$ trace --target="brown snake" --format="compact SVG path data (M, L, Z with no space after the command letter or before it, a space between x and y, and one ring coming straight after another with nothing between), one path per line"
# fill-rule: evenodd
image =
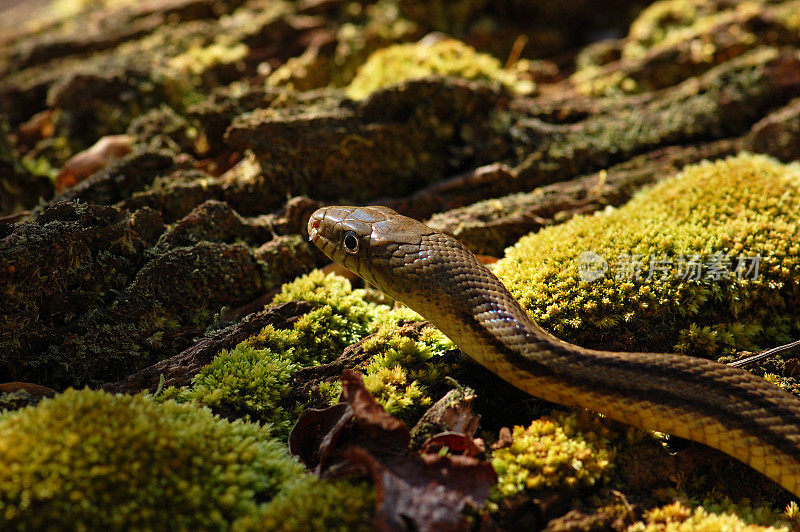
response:
M800 497L800 399L747 372L709 360L678 354L614 352L586 349L559 340L538 326L494 274L457 240L385 207L326 207L313 212L308 225L310 240L332 259L428 319L473 359L516 387L540 398L563 405L583 407L636 427L669 433L716 448L775 480L795 495Z

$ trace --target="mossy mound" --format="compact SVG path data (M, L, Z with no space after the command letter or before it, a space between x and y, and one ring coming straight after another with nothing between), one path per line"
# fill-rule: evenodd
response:
M675 351L703 356L719 356L738 350L788 342L800 333L800 319L795 310L800 304L800 169L763 156L744 154L724 160L687 166L682 173L638 195L623 207L593 216L579 216L566 223L525 237L510 249L494 270L541 325L567 341L593 347L642 351ZM579 257L589 251L606 261L608 269L602 277L592 281L580 280Z
M793 510L789 507L783 516L767 507L751 507L739 506L727 501L720 504L705 504L701 507L692 508L677 502L647 511L643 520L630 526L627 532L720 532L724 531L765 532L787 531L796 529L796 504Z
M242 343L231 350L224 350L193 379L191 386L184 389L168 388L160 399L174 399L180 402L193 402L210 408L217 414L231 418L246 418L270 423L277 434L287 434L299 414L299 409L283 405L282 401L290 394L292 374L300 367L283 355L267 349L256 349Z
M183 389L167 388L162 398L195 403L209 407L221 415L238 418L245 417L273 425L275 434L286 435L300 413L301 405L287 402L291 389L292 374L300 368L328 362L336 358L347 346L357 342L372 331L376 325L379 314L388 312L388 308L369 303L343 278L315 271L283 286L273 303L277 304L293 300L303 300L322 305L295 321L291 329L281 330L268 326L258 334L239 344L235 349L223 351L193 379L192 385Z
M423 327L418 337L413 338L401 334L396 324L390 322L382 327L362 344L364 351L373 354L363 367L365 388L370 392L387 412L412 426L435 400L432 390L438 386L440 392L445 383L445 377L451 374L455 366L452 361L444 358L444 354L456 346L434 327ZM403 313L394 313L386 317L390 319L402 319Z
M310 476L303 476L270 502L258 516L244 518L236 522L233 528L235 532L253 531L296 532L303 532L311 530L328 531L361 531L374 530L372 523L375 499L374 488L365 484L353 484L347 481L336 480L325 482Z
M603 480L607 480L613 467L614 451L611 441L617 437L596 418L581 417L575 414L556 413L552 417L534 420L528 428L517 426L513 428L511 445L493 452L492 464L499 477L495 498L509 497L527 491L550 489L574 491L586 487L591 487Z
M460 41L453 39L445 39L432 42L423 41L412 43L392 45L374 52L360 68L347 89L348 97L361 100L377 89L401 83L406 80L420 78L433 75L453 76L471 80L482 80L500 83L509 89L524 93L532 93L536 85L531 81L521 79L513 70L505 70L498 59L490 55L480 52Z
M254 424L238 422L231 423L213 416L210 411L172 402L157 404L147 397L115 396L101 392L69 390L51 400L44 400L37 406L3 414L0 419L0 528L19 530L66 529L219 529L244 516L257 514L265 502L276 496L287 481L303 474L302 466L290 458L284 446L271 437L267 429Z

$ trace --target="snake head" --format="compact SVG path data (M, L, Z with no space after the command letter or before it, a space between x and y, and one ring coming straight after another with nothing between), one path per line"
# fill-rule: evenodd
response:
M374 206L368 207L334 206L319 209L312 214L308 223L309 239L327 256L383 291L395 299L401 299L401 295L407 295L407 288L417 274L415 269L406 266L420 258L421 246L424 238L435 233L433 229L415 220L400 215L388 207Z

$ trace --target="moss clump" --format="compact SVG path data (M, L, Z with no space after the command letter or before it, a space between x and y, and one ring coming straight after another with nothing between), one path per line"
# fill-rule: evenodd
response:
M319 271L314 271L282 286L281 291L273 300L273 305L295 300L303 300L324 306L308 314L306 319L299 320L294 328L306 341L314 344L313 348L316 354L304 351L298 358L319 362L333 355L337 355L346 346L356 342L371 332L380 313L378 306L365 300L361 291L354 290L346 279L333 275L326 275Z
M164 399L174 398L180 402L192 401L211 408L217 413L229 417L240 418L244 417L272 424L275 432L279 434L287 433L299 414L299 408L290 406L283 406L282 403L291 391L291 380L293 373L300 367L280 353L275 353L268 349L256 349L240 343L235 349L223 351L193 379L191 387L180 390L171 387L165 391Z
M613 466L614 450L609 446L614 435L595 418L579 418L577 414L556 413L552 416L534 420L528 428L517 426L512 430L512 444L493 453L492 464L498 475L498 484L494 495L495 499L511 496L524 492L551 488L570 491L593 486L602 480L608 480Z
M788 509L785 515L781 516L767 507L754 507L733 505L729 500L719 504L708 504L692 509L679 502L674 503L648 511L644 516L644 520L630 526L627 532L718 532L730 530L753 532L789 531L795 529L791 523L792 519Z
M43 400L39 405L0 415L0 528L20 530L64 529L141 529L167 526L177 529L216 529L225 527L238 518L255 514L282 489L286 482L302 474L303 468L290 457L282 444L270 437L268 430L256 424L237 422L231 423L213 416L210 411L172 402L158 404L143 396L115 396L102 392L69 390L51 400Z
M355 484L345 481L322 481L310 476L302 476L266 506L259 516L245 518L234 524L233 530L237 532L264 530L287 532L302 532L310 530L341 531L361 531L374 530L371 521L374 510L374 489L366 484Z
M355 343L374 330L380 313L388 313L388 307L381 307L365 301L358 291L354 291L347 279L315 271L284 285L274 300L275 304L295 300L304 300L322 305L298 319L289 330L280 330L268 325L258 334L241 343L231 351L223 351L194 378L190 386L182 389L168 388L162 398L195 403L212 408L216 413L229 417L246 417L270 424L277 435L286 435L303 406L289 402L292 374L301 368L328 362L334 359L349 345Z
M286 435L304 405L290 402L292 374L299 369L332 361L347 347L374 333L362 346L369 357L363 367L366 387L389 412L408 422L414 422L432 402L430 388L436 385L443 386L443 378L455 366L441 357L444 353L454 348L453 344L433 327L427 327L412 338L400 333L397 325L422 318L408 309L395 310L365 301L362 291L354 290L345 278L314 271L283 286L273 303L302 300L322 305L296 320L291 329L280 330L268 325L258 334L239 344L234 350L222 352L196 376L190 386L182 389L168 388L160 398L201 404L224 416L249 418L272 424L277 435ZM321 390L333 403L338 400L340 389L339 383L322 383Z
M393 45L374 52L361 67L347 89L348 96L355 99L364 98L377 89L397 84L406 80L435 75L460 77L466 79L499 82L509 89L528 94L535 89L532 81L520 79L513 71L504 70L499 60L490 55L479 52L459 40L450 39L432 42L422 42Z
M577 217L564 224L522 238L494 270L542 326L568 341L596 347L646 351L674 350L707 356L718 356L739 349L755 350L761 345L789 342L800 333L800 318L794 310L800 305L800 247L800 166L782 164L768 157L745 154L724 160L687 166L681 174L638 195L623 207L593 216ZM590 250L606 260L609 267L604 276L591 282L581 280L578 269L579 255ZM714 278L711 263L728 258L728 278ZM758 276L735 270L740 257L745 268L752 266L754 257L760 257ZM703 265L698 279L690 278L692 260Z
M362 369L365 373L364 382L366 388L384 408L387 412L412 425L424 412L432 403L431 387L444 384L444 377L453 372L453 363L444 359L443 355L449 350L454 348L453 344L436 329L432 327L424 327L417 337L411 337L401 334L396 324L387 323L362 344L363 349L372 355Z
M199 75L219 65L232 64L243 60L249 52L248 46L242 43L225 43L221 38L212 44L204 47L198 46L191 47L185 52L170 59L169 66L174 69L195 75Z
M27 390L18 390L11 392L0 392L0 412L7 410L16 410L25 406L38 402L38 399L33 397Z

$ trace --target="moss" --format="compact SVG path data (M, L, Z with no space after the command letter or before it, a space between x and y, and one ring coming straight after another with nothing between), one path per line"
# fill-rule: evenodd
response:
M240 343L235 349L223 351L194 378L190 387L180 390L173 388L165 390L164 399L174 398L180 402L192 401L211 408L218 414L236 418L247 417L253 420L270 423L278 434L287 434L299 413L298 407L282 406L282 402L291 392L291 377L299 367L280 353L275 353L268 349L255 349Z
M36 398L26 390L18 390L11 392L0 392L0 412L7 410L15 410L39 402Z
M167 388L162 398L208 406L217 413L230 417L247 417L273 425L275 433L282 436L287 434L303 406L288 400L292 390L292 376L298 369L331 361L340 355L344 348L360 340L375 328L379 314L388 312L388 307L381 307L365 301L358 291L354 291L347 279L315 271L284 285L274 300L275 304L295 300L304 300L322 305L299 318L290 329L283 330L268 326L230 351L223 351L194 378L191 385L183 389Z
M282 489L286 482L302 474L303 467L290 458L283 445L271 437L267 429L255 424L239 422L231 423L213 416L210 411L172 402L157 404L145 396L115 396L101 392L69 390L51 400L43 400L39 405L0 415L0 520L2 527L15 530L126 528L222 528L238 518L255 514Z
M783 164L763 156L744 154L726 160L687 166L681 174L638 195L623 207L593 216L583 216L521 239L496 266L496 273L542 326L568 341L594 347L648 351L677 350L695 355L718 356L738 350L788 342L800 332L800 320L793 310L800 304L800 246L795 238L800 230L800 166ZM729 279L714 279L707 268L697 280L680 277L681 256L685 273L694 254L706 265L716 257L730 256ZM590 283L579 279L578 257L588 250L606 259L609 268L604 276ZM761 257L758 275L735 275L738 257ZM624 267L635 256L641 256L639 279ZM658 262L666 257L665 268L660 272Z
M310 476L302 476L294 483L267 505L259 516L244 518L234 524L233 531L240 532L254 530L267 530L285 532L299 532L311 530L342 531L374 530L371 521L374 510L374 489L366 484L354 484L342 480L322 481Z
M350 329L346 336L340 340L345 343L341 347L349 345L367 334L371 329L379 314L377 306L364 300L362 291L353 290L349 282L344 278L333 275L326 275L319 271L314 271L280 287L281 291L273 300L273 305L294 300L302 300L330 307L330 315L336 323ZM304 324L302 329L311 325Z
M754 3L743 2L737 5L711 3L700 0L663 0L652 4L642 11L637 19L631 24L628 41L622 50L623 56L632 58L644 56L649 50L656 46L668 46L678 42L695 38L721 24L734 21L747 14L764 8ZM743 40L742 34L736 37ZM749 37L755 39L753 35Z
M375 335L366 340L362 346L365 352L373 354L363 367L365 387L389 413L412 425L423 415L426 408L432 404L433 400L431 388L436 385L441 386L445 376L453 372L454 364L442 357L447 351L454 348L453 344L437 330L432 327L424 327L417 338L401 334L396 324L391 323L392 319L402 319L402 315L386 315L387 323L381 327Z
M458 40L447 39L430 43L423 41L415 43L393 45L373 53L362 66L347 89L348 96L357 99L364 98L377 89L400 83L405 80L434 75L453 76L466 79L498 82L510 89L529 94L535 89L532 81L518 79L512 71L504 70L498 59L480 52Z
M575 414L556 413L552 416L534 420L528 428L517 426L512 430L512 444L493 453L492 464L498 475L498 484L493 498L498 499L529 491L552 489L571 491L592 486L609 479L615 453L610 443L615 436L595 418L581 417Z
M242 43L234 43L226 44L218 41L212 44L204 47L196 46L192 46L185 52L170 59L169 66L179 71L195 75L199 75L219 65L233 64L242 60L246 57L249 52L249 47Z
M644 516L643 521L638 522L628 528L628 532L681 532L686 531L717 532L732 530L752 532L761 531L788 531L796 528L797 522L793 519L788 510L783 516L767 507L753 507L746 505L736 505L727 500L718 504L706 503L701 507L691 508L678 501L649 511Z

